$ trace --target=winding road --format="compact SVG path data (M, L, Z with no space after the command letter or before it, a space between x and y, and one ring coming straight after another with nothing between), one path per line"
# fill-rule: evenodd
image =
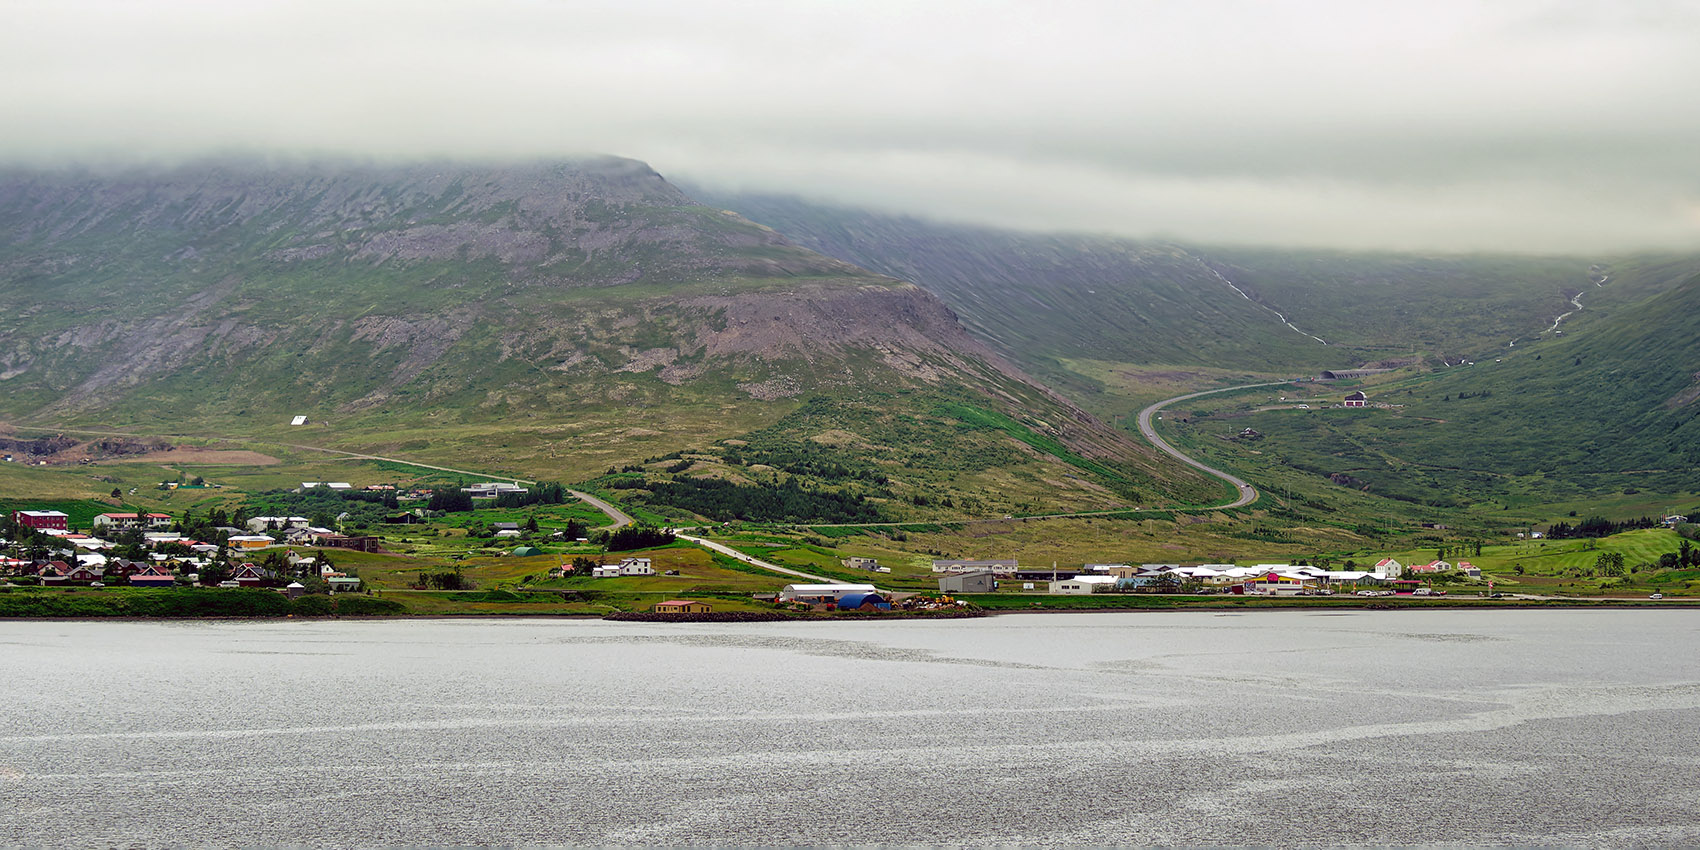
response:
M1207 395L1255 388L1281 385L1288 382L1280 381L1221 388L1191 393L1156 402L1140 411L1137 422L1141 434L1157 449L1192 467L1221 480L1236 488L1239 497L1234 501L1218 507L1233 508L1252 504L1258 497L1258 493L1254 487L1243 479L1212 467L1182 453L1157 434L1153 425L1154 414L1171 404Z

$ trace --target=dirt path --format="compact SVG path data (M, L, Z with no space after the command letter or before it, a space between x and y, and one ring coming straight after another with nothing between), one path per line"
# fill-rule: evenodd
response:
M771 571L826 584L846 584L843 582L779 566L753 557L722 544L699 537L682 534L675 532L677 538L728 556L747 564Z

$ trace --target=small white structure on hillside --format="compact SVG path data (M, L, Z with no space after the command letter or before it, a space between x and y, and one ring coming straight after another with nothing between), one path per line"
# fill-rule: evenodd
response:
M307 424L307 417L304 415L297 415L292 418L290 425L293 426L299 426Z

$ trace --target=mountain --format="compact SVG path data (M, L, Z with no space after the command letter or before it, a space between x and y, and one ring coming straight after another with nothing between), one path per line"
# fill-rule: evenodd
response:
M696 191L703 198L775 228L804 246L872 270L913 281L945 300L974 334L1029 369L1087 399L1115 386L1108 376L1129 364L1269 375L1306 374L1391 361L1442 363L1476 356L1537 334L1569 306L1568 299L1592 285L1590 263L1573 258L1435 256L1203 247L1092 236L1037 234L941 223L768 195Z
M1363 410L1314 410L1302 416L1255 399L1219 409L1220 415L1174 426L1194 443L1214 451L1217 459L1241 469L1274 468L1301 470L1340 486L1424 505L1514 510L1567 503L1584 515L1620 504L1628 514L1652 513L1674 500L1685 504L1697 488L1694 472L1700 456L1700 257L1620 260L1601 268L1602 283L1582 295L1582 305L1558 329L1483 359L1423 374L1382 376L1363 386L1372 406ZM1226 438L1248 427L1263 435L1254 444L1196 439L1196 435Z
M433 163L402 165L199 163L167 170L20 172L0 173L0 293L12 308L0 320L0 415L27 424L296 440L575 479L656 456L696 451L694 475L773 484L782 472L825 487L839 480L819 470L867 469L868 496L910 516L937 490L998 510L1020 505L1097 507L1160 497L1211 499L1215 486L1165 460L1046 389L966 332L943 302L912 284L807 250L736 214L698 204L641 162L599 158L522 166Z

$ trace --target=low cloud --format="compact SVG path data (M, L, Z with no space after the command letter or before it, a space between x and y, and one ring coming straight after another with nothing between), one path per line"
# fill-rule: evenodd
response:
M536 158L602 152L631 156L704 184L800 194L926 215L1013 226L1220 241L1443 250L1602 251L1700 247L1700 111L1691 107L1693 81L1700 78L1700 17L1691 3L1467 2L1146 2L857 4L632 2L328 3L61 2L10 2L0 42L0 113L8 116L0 160L28 165L115 160L167 161L234 152L380 157Z

